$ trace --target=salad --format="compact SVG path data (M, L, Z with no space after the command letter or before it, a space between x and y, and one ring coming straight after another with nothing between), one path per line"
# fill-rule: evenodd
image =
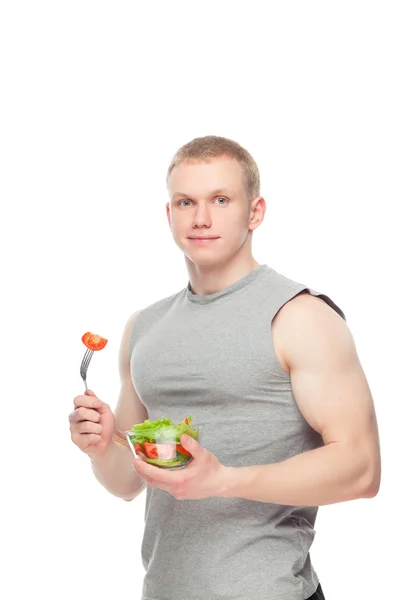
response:
M180 436L186 434L199 441L199 430L191 427L192 416L190 416L175 426L170 420L164 417L156 421L151 422L148 418L142 423L133 425L131 430L127 434L128 440L135 455L149 463L161 467L165 467L169 468L183 466L192 460L192 455L180 444Z

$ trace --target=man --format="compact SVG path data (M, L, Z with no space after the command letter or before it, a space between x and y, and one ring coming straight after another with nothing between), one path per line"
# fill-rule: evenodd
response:
M183 290L136 313L127 322L120 349L121 390L114 417L109 407L92 393L74 398L75 409L70 416L72 440L90 457L96 477L110 493L130 501L147 487L146 518L142 554L146 571L142 600L322 600L324 596L309 554L318 506L360 498L374 498L380 486L380 448L373 400L342 311L330 298L289 279L252 258L252 235L265 217L265 201L260 195L258 167L249 153L232 140L211 136L193 139L176 153L167 174L168 195L167 216L174 240L184 254L190 282ZM148 418L155 420L165 416L177 423L190 414L203 429L200 443L182 435L181 443L195 458L184 470L167 471L133 458L129 449L121 443L123 431Z

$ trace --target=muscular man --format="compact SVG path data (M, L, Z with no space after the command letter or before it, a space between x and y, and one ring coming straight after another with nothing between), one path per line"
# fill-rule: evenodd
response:
M318 506L376 496L380 483L380 448L373 399L342 310L327 296L280 274L266 264L259 264L252 255L252 236L264 219L265 201L261 195L258 167L249 153L236 142L215 136L196 138L178 150L169 167L167 215L173 238L185 257L189 282L182 290L131 315L125 327L120 349L121 390L115 413L92 393L75 397L75 409L70 416L72 440L90 457L95 476L110 493L130 501L146 488L146 517L142 554L146 572L141 600L321 600L325 597L310 558ZM200 443L183 435L180 442L195 458L184 470L168 471L133 458L120 433L147 418L153 421L165 416L177 423L190 414L203 431Z

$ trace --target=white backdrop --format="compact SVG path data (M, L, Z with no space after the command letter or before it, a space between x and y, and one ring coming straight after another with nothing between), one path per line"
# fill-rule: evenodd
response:
M145 495L128 504L108 494L93 478L87 458L70 442L68 417L74 396L84 391L78 368L85 350L80 337L88 329L108 337L108 346L94 357L89 372L89 386L114 407L119 391L117 355L123 327L130 313L180 289L188 283L183 258L172 242L165 215L165 174L171 156L180 145L199 135L214 134L233 138L246 147L259 164L268 214L254 238L255 259L332 297L345 312L374 395L380 430L383 466L381 491L376 498L320 508L312 556L328 600L373 599L397 595L397 565L400 530L397 510L399 398L398 379L399 316L397 306L399 239L395 214L399 204L400 126L398 2L318 2L192 2L10 1L0 3L1 95L1 337L1 462L2 503L0 597L12 600L38 595L42 600L129 598L139 600L143 575L140 555Z

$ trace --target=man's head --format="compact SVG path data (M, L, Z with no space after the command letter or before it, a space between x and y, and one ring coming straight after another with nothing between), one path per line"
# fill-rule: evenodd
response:
M260 181L258 167L251 155L237 143L226 138L214 136L207 136L195 139L181 147L174 156L168 169L167 180L170 201L167 205L167 214L174 240L189 260L200 266L213 266L227 262L240 252L251 253L251 232L260 225L263 219L265 210L265 201L260 196ZM198 240L207 237L214 236L214 241Z

